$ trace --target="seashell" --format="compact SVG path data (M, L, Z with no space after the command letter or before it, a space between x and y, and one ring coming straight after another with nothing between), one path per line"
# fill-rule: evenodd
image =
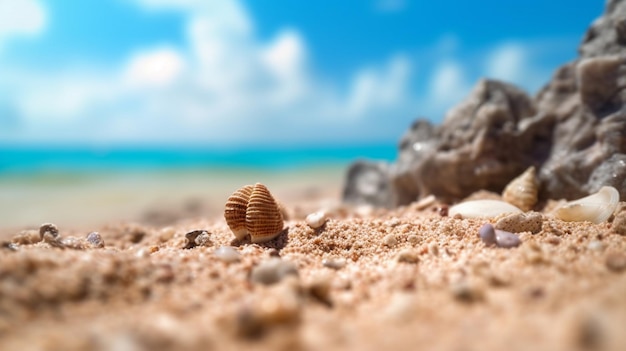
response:
M315 212L314 212L308 215L305 220L308 226L314 229L317 229L321 227L326 223L327 219L327 215L326 211L322 210L319 211Z
M242 240L248 233L246 227L246 212L250 196L254 188L252 185L246 185L233 193L228 199L226 203L224 216L227 223L237 239Z
M502 194L503 200L516 206L525 211L531 210L537 202L539 186L536 174L535 167L531 166L523 173L511 181L505 188Z
M588 221L596 224L606 221L614 212L618 204L620 197L618 190L613 187L607 186L603 186L597 193L572 201L566 203L554 210L553 214L555 217L564 221Z
M450 217L460 216L462 218L496 217L503 214L516 213L523 213L520 209L506 202L497 200L475 200L471 201L467 201L450 207L448 213Z
M259 243L269 241L278 235L283 229L284 223L281 211L276 201L266 187L263 184L257 183L254 186L250 185L245 186L238 190L230 196L227 202L224 216L228 225L238 239L242 239L249 234L250 238L253 243Z

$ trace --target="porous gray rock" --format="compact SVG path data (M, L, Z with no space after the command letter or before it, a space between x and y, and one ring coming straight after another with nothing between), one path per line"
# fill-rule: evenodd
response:
M530 142L545 127L546 119L532 119L535 109L530 98L521 90L509 84L492 80L480 80L467 99L448 113L442 125L431 132L428 138L405 138L413 143L400 152L401 156L392 170L391 179L397 192L397 204L403 204L431 194L446 200L458 199L467 196L478 189L501 191L509 180L523 172L534 161L528 156L536 145Z
M343 197L344 201L356 205L369 204L381 207L389 207L395 204L389 178L389 165L383 162L372 162L364 160L358 160L349 167L347 174L343 192Z
M536 103L540 113L553 114L556 121L552 135L550 156L542 164L539 174L542 189L540 195L544 198L564 198L570 200L595 192L605 185L610 185L619 190L622 199L626 198L626 90L626 0L609 0L604 15L594 21L586 33L579 48L580 58L561 67L556 73L553 78L536 97Z
M626 199L626 88L626 0L609 0L605 14L594 22L585 35L579 49L580 57L558 69L545 87L532 99L523 91L508 83L485 79L479 81L467 98L448 112L440 126L434 125L424 119L417 120L400 140L397 161L392 164L358 162L350 168L344 194L345 201L383 206L403 205L432 194L444 201L456 201L478 190L501 192L507 183L530 166L536 167L541 188L539 194L540 199L575 199L596 191L605 184L619 189L622 199Z

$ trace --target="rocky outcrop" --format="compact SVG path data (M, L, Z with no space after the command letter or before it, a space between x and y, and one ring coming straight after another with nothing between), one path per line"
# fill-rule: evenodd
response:
M538 169L541 185L540 198L571 199L597 191L602 185L612 185L620 191L622 200L626 199L626 79L626 0L608 1L606 13L592 24L581 44L579 58L557 70L549 83L532 99L514 85L492 80L481 80L466 99L448 112L441 126L436 126L424 119L417 120L400 140L397 162L389 165L361 161L350 168L344 190L344 201L370 204L389 207L406 204L431 194L445 201L455 201L481 189L500 192L508 182L532 165Z

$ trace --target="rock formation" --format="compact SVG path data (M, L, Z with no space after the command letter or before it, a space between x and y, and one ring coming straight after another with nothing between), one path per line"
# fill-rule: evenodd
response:
M446 201L455 201L481 189L501 192L508 182L532 165L538 169L541 185L540 198L572 199L597 191L602 185L611 185L619 190L622 200L626 199L626 78L626 0L608 0L604 15L597 19L588 30L579 49L579 58L559 68L549 83L532 99L523 91L510 84L492 80L480 80L466 99L448 112L440 126L436 126L424 119L417 120L400 140L397 160L393 164L358 162L350 167L344 192L344 201L390 207L407 204L419 198L432 194Z

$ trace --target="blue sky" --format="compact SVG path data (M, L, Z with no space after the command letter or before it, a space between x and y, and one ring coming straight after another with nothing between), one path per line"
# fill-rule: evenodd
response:
M301 1L104 0L82 1L0 0L0 142L13 144L138 145L261 145L394 143L414 118L421 115L439 123L447 110L464 97L480 77L506 79L533 93L547 81L557 66L575 57L577 46L587 26L603 11L604 1L525 0L451 1L444 2L399 0Z

